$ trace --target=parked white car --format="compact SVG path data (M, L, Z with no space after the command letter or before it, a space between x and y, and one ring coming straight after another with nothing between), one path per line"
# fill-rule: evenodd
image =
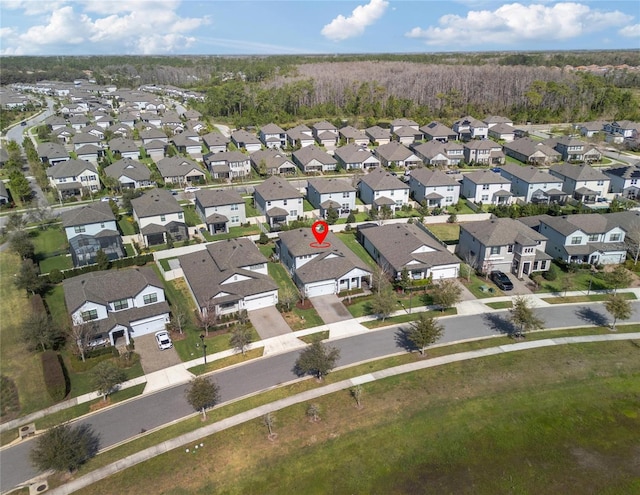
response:
M200 189L199 187L191 186L187 187L185 187L184 192L186 193L199 191Z
M173 347L172 341L167 331L163 330L155 333L155 337L159 348L161 350L169 349Z

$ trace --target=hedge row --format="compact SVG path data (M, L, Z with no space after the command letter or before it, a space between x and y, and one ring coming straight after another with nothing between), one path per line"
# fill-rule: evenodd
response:
M68 388L62 361L58 353L48 350L41 354L44 378L46 387L49 394L54 401L58 402L64 399L68 392Z
M49 282L53 284L57 284L63 280L87 273L100 270L98 264L93 264L62 271L55 269L48 274ZM154 260L152 252L147 254L140 254L136 256L114 260L109 263L109 268L119 269L134 266L142 266Z

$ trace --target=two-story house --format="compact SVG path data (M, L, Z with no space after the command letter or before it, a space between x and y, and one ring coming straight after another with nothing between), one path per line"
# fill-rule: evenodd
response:
M46 174L49 180L50 186L57 191L60 198L78 196L85 194L91 194L99 190L101 186L97 170L94 164L84 160L70 159L70 160L59 162L46 170Z
M532 166L528 166L524 167L516 164L507 164L502 167L500 172L501 176L511 181L511 192L518 197L522 197L525 202L537 204L542 203L548 204L553 203L563 204L566 200L568 194L562 190L563 184L562 180L555 177L546 172Z
M276 148L285 149L287 141L286 138L286 132L281 128L277 125L273 123L270 123L260 128L259 135L260 139L266 148Z
M220 233L228 233L230 227L238 227L246 222L246 215L245 202L238 192L233 190L211 189L200 190L195 193L195 209L202 222L205 223L210 234L213 235Z
M471 163L487 165L502 165L505 161L505 156L501 145L489 139L484 139L480 140L472 140L463 144L463 148L464 158L467 163L471 164Z
M391 167L414 168L422 165L421 160L408 148L400 142L396 141L393 141L387 144L378 146L375 150L375 154L380 161L380 164L385 167Z
M370 168L379 166L380 162L376 156L364 146L357 144L354 142L340 147L335 150L334 155L340 168L347 170L366 170Z
M512 273L519 279L534 272L547 271L551 264L551 256L545 253L546 244L547 240L545 236L517 220L509 218L497 218L489 220L460 224L460 236L457 251L458 256L468 264L477 270L485 274L495 270Z
M309 145L293 152L292 157L294 163L305 173L317 173L333 171L336 169L337 163L336 159L331 155L314 145Z
M105 175L118 180L122 188L131 188L136 189L153 186L155 184L151 179L151 173L148 167L141 162L127 158L122 158L104 169Z
M495 205L510 204L513 196L511 192L511 181L489 170L481 170L464 174L461 187L461 195L470 200L476 203L490 204Z
M524 137L504 144L503 149L505 154L525 164L538 165L549 165L559 161L563 158L560 153L551 147L538 141L535 141L526 137Z
M603 173L586 164L573 165L568 163L554 165L549 169L549 173L563 181L563 191L579 201L586 203L593 203L599 198L607 198L610 186L610 179Z
M390 207L393 212L409 202L409 186L395 176L381 168L376 168L371 171L365 176L361 180L358 185L360 198L364 203L379 208L386 206Z
M418 123L410 119L404 118L393 119L390 125L390 131L394 140L407 146L408 146L417 140L421 139L422 135Z
M603 128L607 142L611 142L619 144L624 142L626 140L633 140L640 132L640 125L639 123L627 120L620 120L604 124Z
M85 330L79 333L88 334L81 344L90 347L110 344L115 346L118 339L123 338L128 346L131 339L163 330L169 322L170 309L166 300L162 284L151 267L141 267L114 271L94 271L63 280L63 286L66 305L73 325L82 326Z
M543 141L543 143L553 148L561 154L562 160L569 162L580 162L591 163L600 161L602 157L601 154L595 146L570 136L561 136L563 137L550 138Z
M248 153L252 153L261 149L263 145L256 135L252 134L245 130L241 129L231 132L231 140L234 145L239 149L245 149Z
M183 255L178 258L188 288L201 315L211 316L212 311L216 317L274 306L278 303L278 286L268 274L267 267L267 260L260 252L253 242L245 238L236 238L207 244L206 249Z
M329 232L323 243L320 247L314 246L315 240L310 229L297 229L280 233L276 245L276 253L279 259L291 275L295 283L306 296L310 298L324 295L337 294L343 291L357 289L369 284L371 279L371 269L357 256L334 234Z
M453 122L452 130L457 133L457 139L467 141L473 139L487 139L488 135L488 125L481 121L470 116L466 116Z
M163 158L157 162L157 168L165 183L181 185L180 186L204 182L206 178L205 174L201 167L192 159L176 155L177 156Z
M485 118L483 121L486 125L487 123L488 130L497 125L504 124L513 127L513 120L503 116L499 116L493 115Z
M267 222L272 229L278 229L281 225L286 224L290 221L296 220L304 215L303 196L297 188L293 187L288 181L276 176L271 176L258 185L254 189L254 200L255 206L261 214L265 215Z
M87 204L61 213L61 220L69 245L70 253L75 267L96 263L97 251L102 250L111 261L125 256L125 252L117 226L115 217L109 203L101 201Z
M417 157L426 165L440 167L457 166L464 160L464 149L461 144L451 141L444 143L438 140L432 140L422 144L413 145L412 149Z
M383 270L397 280L401 279L403 270L407 271L411 279L416 280L427 279L431 276L434 281L458 277L460 261L442 244L416 224L389 224L381 226L370 226L366 224L358 228L358 239L367 251Z
M167 243L170 238L175 241L188 239L188 232L184 217L184 211L170 191L163 189L153 189L145 191L140 197L131 200L133 216L140 229L140 242L147 247Z
M296 173L297 168L294 162L290 159L288 155L281 151L273 149L268 149L253 152L250 158L252 167L261 175L291 175Z
M249 176L251 172L251 161L250 156L238 151L231 151L229 152L209 153L203 157L204 162L212 174L213 178L230 178L230 179Z
M320 210L320 216L326 219L328 211L332 209L336 211L340 217L347 217L351 211L355 209L356 194L356 190L348 181L334 178L310 178L307 182L307 199L315 208Z
M410 194L414 200L420 203L424 200L428 207L437 207L442 208L458 203L460 192L460 183L448 175L439 170L434 170L423 168L419 168L411 171L409 175L409 182Z
M616 195L631 199L636 199L640 194L640 162L636 162L635 164L624 166L616 166L603 171L606 176L610 179L610 192Z

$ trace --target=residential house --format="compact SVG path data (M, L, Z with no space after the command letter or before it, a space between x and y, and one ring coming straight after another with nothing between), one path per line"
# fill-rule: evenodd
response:
M272 229L276 229L290 221L296 220L300 217L304 216L303 195L287 181L277 176L271 176L260 184L255 186L254 191L254 202L255 206L261 214L265 215L267 222Z
M332 209L336 211L340 217L344 217L348 216L350 212L356 208L356 189L346 180L331 178L310 178L307 182L307 198L314 208L320 210L320 216L326 219L328 211Z
M640 125L639 123L627 120L621 120L605 124L603 128L607 142L611 142L620 144L626 140L634 140L640 132Z
M60 162L53 166L48 168L46 172L51 187L57 191L60 198L79 196L83 194L91 194L99 190L101 186L97 170L94 164L84 160L72 159L66 161Z
M326 148L327 149L334 149L337 145L339 138L338 129L332 124L326 121L316 123L312 127L313 135L317 144Z
M407 168L413 168L422 165L421 161L413 152L400 142L396 141L393 141L387 144L378 146L375 150L375 155L379 158L381 166L393 168L398 167Z
M262 144L260 140L254 135L245 130L241 129L232 132L231 136L231 140L235 146L239 149L245 149L248 153L252 153L258 151L262 148Z
M113 125L106 129L111 132L114 137L133 138L133 123L130 127L124 123L120 122Z
M9 204L9 199L10 199L8 191L7 191L5 183L1 180L0 181L0 205L4 205Z
M464 160L464 149L462 145L452 141L444 143L437 140L433 140L424 143L413 145L411 148L415 154L425 165L429 165L439 167L457 166Z
M86 126L83 130L83 132L94 135L95 136L102 141L103 140L105 139L105 133L104 128L94 125L89 125L91 126Z
M211 132L202 136L202 140L204 144L211 153L217 153L227 151L227 146L229 142L229 138L218 132Z
M409 181L410 195L416 201L420 203L424 200L428 207L436 207L443 208L458 203L460 192L460 183L448 175L439 170L432 170L424 168L418 168L411 171L409 175Z
M538 165L549 165L559 161L563 158L560 153L551 147L538 141L535 141L526 137L515 140L509 143L504 143L503 150L505 154L525 164Z
M505 161L505 156L501 145L488 139L482 139L480 140L472 140L463 144L463 148L464 158L467 163L481 164L486 165L502 165Z
M275 306L278 302L278 286L268 274L267 267L267 260L260 252L253 242L245 238L237 238L207 244L206 249L178 257L185 281L201 315L209 315L212 311L217 316L236 314L242 311L249 311Z
M497 125L504 124L513 127L513 120L503 116L497 116L494 115L486 117L483 121L486 125L487 123L488 130Z
M515 137L515 129L511 125L504 123L500 123L489 127L488 130L488 137L492 139L505 141L506 142L510 142L514 141Z
M640 162L630 165L613 167L603 171L606 176L610 179L610 192L616 195L635 200L640 194Z
M102 148L101 140L94 135L86 133L78 133L73 136L71 140L73 145L73 150L76 151L82 147L86 145L93 145L99 148Z
M80 114L76 115L73 115L69 117L68 121L71 127L77 131L79 131L84 128L90 125L90 120L88 116Z
M600 121L593 121L581 123L574 126L579 132L583 137L590 138L594 137L600 133L604 133L604 128L607 123L608 122L599 120Z
M76 155L77 159L81 160L85 160L97 165L100 158L104 156L104 150L93 145L86 145L76 150Z
M67 127L68 123L63 117L54 114L48 117L43 122L53 131L63 128Z
M314 137L313 132L310 128L303 124L287 130L287 140L290 146L295 147L302 148L308 146L314 145L315 141Z
M380 165L379 159L370 151L365 147L357 144L354 142L337 148L333 154L340 168L347 170L366 170Z
M210 189L196 191L195 196L195 209L202 222L206 224L207 229L211 235L222 233L228 233L230 227L239 227L247 221L245 206L245 202L238 192L232 190Z
M336 169L337 163L336 159L331 155L324 151L314 145L307 146L293 152L292 157L294 163L305 173L319 173L333 171Z
M66 305L74 326L84 326L89 332L87 343L89 348L108 344L115 346L118 339L124 338L124 344L130 344L131 339L164 330L169 322L170 309L166 300L162 284L151 267L139 267L122 270L90 272L63 280L63 287Z
M111 261L125 256L125 252L116 222L116 218L108 202L101 201L83 205L79 207L61 212L61 220L69 245L70 253L75 267L96 263L97 251L102 250Z
M140 242L146 247L167 243L170 237L174 242L188 239L188 231L184 217L184 211L170 191L163 189L154 188L146 191L139 197L131 200L133 216L140 229Z
M280 233L276 245L276 255L291 275L294 281L304 295L310 298L324 295L337 294L343 291L358 289L370 285L371 275L371 269L342 242L335 234L329 232L323 243L319 246L309 229L297 229Z
M70 144L73 137L76 133L76 131L70 127L63 127L55 130L51 131L51 137L55 139L58 142L64 144ZM46 142L41 144L47 144Z
M488 139L488 125L481 121L470 116L466 116L454 122L452 128L457 134L457 139L467 141L473 139Z
M52 166L70 159L70 156L63 145L56 143L46 142L38 144L37 149L38 156L42 163Z
M543 143L553 148L561 154L562 160L569 162L580 162L591 163L600 161L602 157L601 154L595 146L570 136L563 136L556 138L550 138L543 141Z
M174 136L170 140L174 146L175 146L179 153L186 154L195 158L200 158L202 155L202 147L199 136L194 131L186 131Z
M409 201L409 186L395 176L381 168L376 168L371 171L361 179L358 186L360 198L364 203L380 208L386 205L393 211L399 209Z
M463 175L461 190L461 195L470 200L476 203L490 204L495 205L506 205L511 203L513 194L511 192L511 181L489 170L479 170Z
M554 217L547 215L539 217L539 232L547 238L546 252L554 258L560 259L568 263L586 263L594 265L623 263L626 258L625 231L618 223L615 218L610 218L596 213L594 214L577 214Z
M209 153L203 157L204 163L211 172L213 177L217 179L222 178L226 178L231 179L250 176L251 170L250 157L239 151L229 151L231 152Z
M109 147L113 154L122 158L127 158L131 159L136 160L140 158L140 152L138 147L133 140L125 138L116 138L109 141Z
M189 121L198 121L202 116L202 114L196 110L190 109L185 111L184 111L182 115Z
M555 203L562 204L566 201L568 194L562 190L563 185L563 181L552 175L533 166L522 166L514 164L507 164L502 167L500 172L501 176L511 181L511 191L515 196L523 198L524 202L537 204L542 203L548 204Z
M411 119L403 118L399 118L393 120L390 124L390 130L391 134L395 134L398 130L404 127L409 127L415 131L419 131L419 124Z
M137 189L145 187L150 187L155 184L151 179L151 173L148 167L140 162L126 157L115 162L104 169L105 175L118 180L121 188L130 188Z
M254 169L261 175L288 175L295 174L297 169L295 164L284 152L273 149L255 151L250 157L251 163Z
M480 272L487 273L496 270L514 274L519 279L534 272L547 271L551 265L551 256L545 253L547 240L545 236L517 220L509 218L495 218L488 220L460 224L460 235L457 253L460 258Z
M271 123L261 127L259 134L260 139L266 148L277 148L284 149L286 146L286 132L281 128L273 123Z
M367 251L384 271L390 273L395 280L400 280L405 269L411 280L422 280L432 278L433 281L456 278L459 273L460 260L448 251L446 247L429 234L419 224L391 224L358 228L358 238Z
M456 132L450 128L436 121L433 121L419 128L419 129L422 134L426 140L431 141L437 141L445 143L451 140L455 140L457 136Z
M164 158L167 145L165 142L158 140L153 140L143 145L143 147L148 156L155 162L157 162L163 158Z
M160 129L151 127L140 131L139 134L141 140L144 145L154 141L159 141L164 143L165 145L168 144L169 140L165 132Z
M384 129L376 125L365 129L365 133L369 138L371 144L376 145L381 145L388 144L391 140L391 134L388 129Z
M607 198L610 185L610 180L608 176L586 164L573 165L568 163L560 164L554 165L549 169L549 173L563 181L563 191L571 196L575 199L584 203L594 203L599 198Z
M347 144L354 144L362 147L366 147L369 143L369 139L365 132L361 130L357 129L352 126L347 125L339 130L339 134L342 140Z
M176 184L181 186L188 185L195 183L204 183L206 179L205 173L199 165L194 160L180 156L165 157L157 162L157 167L165 183Z

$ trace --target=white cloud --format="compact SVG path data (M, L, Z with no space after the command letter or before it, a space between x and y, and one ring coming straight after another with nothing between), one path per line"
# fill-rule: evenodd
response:
M369 4L357 6L352 12L350 17L346 17L339 15L328 24L323 27L320 34L333 41L340 41L363 34L366 28L372 24L383 15L389 4L388 0L370 0Z
M36 15L40 15L50 13L63 7L67 0L41 0L37 1L31 0L2 0L2 8L9 10L22 10L24 14L29 16Z
M618 31L618 32L621 36L628 37L640 37L640 24L636 24L634 25L630 25L623 28Z
M609 11L593 10L587 5L570 2L565 2L549 6L540 4L523 5L519 3L506 4L493 11L485 10L470 10L465 17L454 15L445 15L440 18L437 26L430 26L425 29L416 27L406 33L407 37L424 39L428 45L461 45L493 43L505 44L521 41L544 41L564 40L613 27L617 27L629 22L633 17L618 11Z

